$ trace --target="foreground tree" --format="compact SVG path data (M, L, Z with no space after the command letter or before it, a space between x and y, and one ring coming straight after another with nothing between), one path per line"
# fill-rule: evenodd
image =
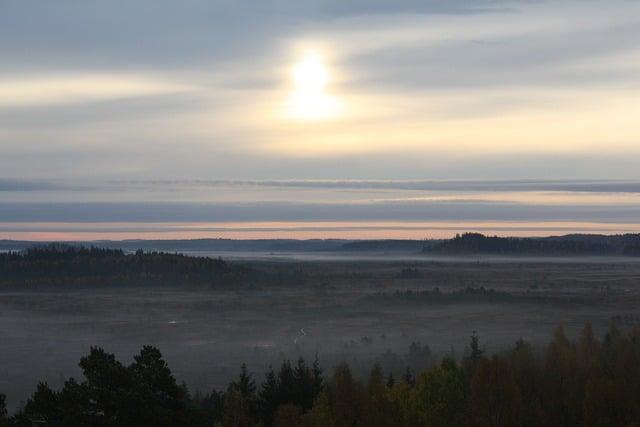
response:
M6 395L0 393L0 427L5 427L9 426L8 413L6 405Z
M274 421L274 427L303 427L305 426L302 407L289 403L283 405L279 406L275 414Z
M58 393L52 390L44 383L39 384L35 392L15 418L17 425L31 425L34 420L51 425L90 426L160 426L195 425L201 422L202 418L201 414L190 401L188 394L185 388L178 385L158 350L152 347L144 347L131 366L127 367L116 360L115 356L97 347L92 347L89 354L81 359L80 364L85 380L79 383L72 378L67 381Z
M463 424L467 408L465 397L465 388L463 382L463 374L458 368L454 360L450 358L445 358L440 365L422 374L419 378L417 386L417 399L423 425L436 426L457 426Z
M366 388L364 403L362 408L361 421L362 425L374 427L384 427L396 425L397 421L393 409L389 395L390 391L387 387L384 374L380 366L376 364L371 370Z
M520 421L523 426L535 426L539 425L539 417L542 412L541 381L541 370L535 353L531 345L521 339L516 342L515 347L510 353L509 358L514 380L518 387L523 404L521 410Z
M420 419L421 413L416 395L416 390L404 381L399 381L394 384L389 393L389 398L392 411L396 420L396 426L403 427L408 427L420 425Z
M471 383L471 399L472 417L474 424L480 427L506 427L522 424L519 417L522 404L521 397L509 364L501 358L495 356L489 360L484 360L479 363Z
M556 425L560 426L581 425L583 409L581 394L580 379L576 369L577 365L575 345L569 341L562 326L559 326L554 333L552 340L548 348L544 363L544 376L542 397L543 397L544 418L547 425Z
M362 411L362 387L360 383L354 379L351 370L348 365L343 364L336 367L331 383L328 388L329 392L330 403L332 410L332 417L338 427L358 425Z
M451 357L446 357L437 365L399 381L390 381L380 365L374 365L366 382L356 378L347 364L338 365L325 383L317 360L310 367L300 358L294 366L286 359L277 373L270 368L258 392L255 381L244 364L226 391L191 397L186 387L178 384L158 350L153 347L144 347L129 366L125 366L111 354L95 346L80 362L82 379L68 379L60 390L53 390L45 383L38 384L35 391L16 415L8 420L4 395L0 394L0 427L41 425L82 427L141 426L221 426L240 427L269 426L354 427L527 426L640 426L640 329L623 332L612 326L601 342L595 338L591 326L587 325L576 341L570 341L561 327L557 329L548 347L537 351L520 339L511 351L488 358L480 348L474 333L468 352L459 364Z
M266 426L272 425L274 416L279 404L279 383L277 377L271 366L270 367L258 395L258 399L259 413Z
M224 406L224 399L225 393L214 389L208 394L203 396L198 394L194 397L194 404L197 405L202 413L204 424L210 426L222 421Z
M637 331L632 331L627 336L612 326L606 335L601 348L599 362L590 373L585 392L584 415L585 426L617 425L633 426L640 424L640 362L640 337Z
M336 422L333 416L331 405L327 391L325 390L320 393L316 399L312 408L308 414L307 413L304 419L305 425L312 427L332 427L336 426Z
M223 418L222 427L249 427L255 424L251 406L247 398L237 389L230 389L226 394L224 400Z

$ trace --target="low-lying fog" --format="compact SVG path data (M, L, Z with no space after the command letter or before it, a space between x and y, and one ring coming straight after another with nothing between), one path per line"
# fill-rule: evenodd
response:
M0 391L7 394L10 408L15 409L34 389L38 381L44 380L58 388L67 377L80 374L77 363L92 345L102 346L126 363L145 343L159 347L179 381L185 381L192 391L223 387L238 371L241 363L245 361L260 380L268 364L277 364L282 358L313 357L317 354L324 368L329 369L340 360L357 361L364 369L388 349L402 357L414 341L429 345L435 354L450 352L461 355L473 331L477 331L483 346L490 350L498 350L512 344L520 337L538 343L545 343L555 327L562 322L572 336L589 320L600 333L616 315L625 322L636 322L638 311L640 263L596 263L464 262L281 262L250 262L257 268L279 268L298 269L310 276L295 287L256 287L234 291L224 290L163 288L89 289L66 291L0 291ZM440 304L371 302L365 296L375 292L393 292L398 289L430 290L437 286L444 292L469 287L493 288L518 295L550 295L565 298L560 302L460 302ZM418 272L417 277L402 277L401 271L408 266Z

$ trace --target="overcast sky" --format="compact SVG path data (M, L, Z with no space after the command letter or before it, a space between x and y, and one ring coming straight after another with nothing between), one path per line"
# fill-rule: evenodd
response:
M640 211L640 1L396 0L317 1L109 0L0 0L0 238L50 239L160 237L433 237L471 230L509 234L638 231L637 218Z
M193 1L60 1L0 0L0 179L61 179L79 181L90 179L296 179L555 178L638 178L640 122L640 5L637 1L523 2L495 1ZM287 103L295 90L294 69L308 54L317 55L327 78L322 95L336 104L336 114L303 120L286 114Z

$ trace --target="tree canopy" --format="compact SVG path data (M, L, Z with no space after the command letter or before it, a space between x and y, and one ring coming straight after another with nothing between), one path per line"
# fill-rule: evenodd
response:
M21 409L11 417L7 414L4 395L0 394L0 426L29 426L33 423L56 426L289 426L443 427L448 426L636 426L640 420L640 329L623 332L612 325L601 341L595 337L591 326L587 324L577 340L570 340L562 327L558 327L546 348L535 348L519 338L510 350L490 355L483 349L477 334L472 335L464 357L457 359L447 355L435 363L425 364L416 375L409 371L396 380L375 363L367 377L358 377L347 363L338 364L326 379L317 359L310 365L301 357L294 362L284 359L278 369L269 369L260 384L244 363L226 390L191 396L185 385L179 385L158 349L145 345L128 366L103 349L95 346L80 361L82 379L69 378L60 390L53 390L44 382L40 383ZM413 353L434 357L416 343Z

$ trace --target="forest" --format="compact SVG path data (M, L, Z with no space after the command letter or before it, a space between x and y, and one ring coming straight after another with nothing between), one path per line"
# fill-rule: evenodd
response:
M462 255L469 254L487 254L508 256L513 255L563 256L640 256L640 234L634 234L614 235L610 236L600 235L570 235L539 238L527 238L488 236L478 233L457 234L454 238L438 242L431 245L425 245L422 252L430 254Z
M640 426L640 328L623 331L613 323L600 340L588 323L576 340L569 339L561 325L555 330L549 343L542 347L534 346L520 339L508 350L488 355L474 332L462 358L451 355L429 360L428 366L416 373L409 370L397 378L374 363L367 377L359 377L348 363L341 363L324 372L317 358L311 364L301 358L294 362L284 359L279 367L269 369L263 378L257 379L244 364L240 367L237 377L223 390L191 394L186 385L178 383L157 347L144 346L128 366L102 348L94 347L80 361L83 379L68 378L61 389L53 390L43 381L15 414L8 415L4 402L4 396L0 394L0 426L188 426L422 426Z
M204 254L208 252L231 253L297 253L316 254L329 253L345 255L350 254L408 254L430 256L434 257L484 254L506 256L524 255L546 257L577 256L614 256L635 257L640 255L640 234L601 235L597 234L573 234L544 237L512 237L490 236L475 232L467 232L448 239L389 239L375 240L369 239L357 240L335 239L249 239L245 240L223 239L149 240L67 242L71 246L89 247L134 252L141 249L145 252L180 252ZM0 251L19 251L33 248L34 242L27 241L0 240ZM52 243L40 245L40 249L55 247L61 244Z
M182 254L161 252L146 252L139 250L134 253L126 253L120 249L114 249L56 244L50 244L41 246L33 246L24 250L0 253L0 286L26 288L45 285L72 286L95 286L106 285L111 286L134 285L170 285L175 284L221 286L241 283L256 275L250 268L236 264L232 265L219 258L199 257L187 256Z

